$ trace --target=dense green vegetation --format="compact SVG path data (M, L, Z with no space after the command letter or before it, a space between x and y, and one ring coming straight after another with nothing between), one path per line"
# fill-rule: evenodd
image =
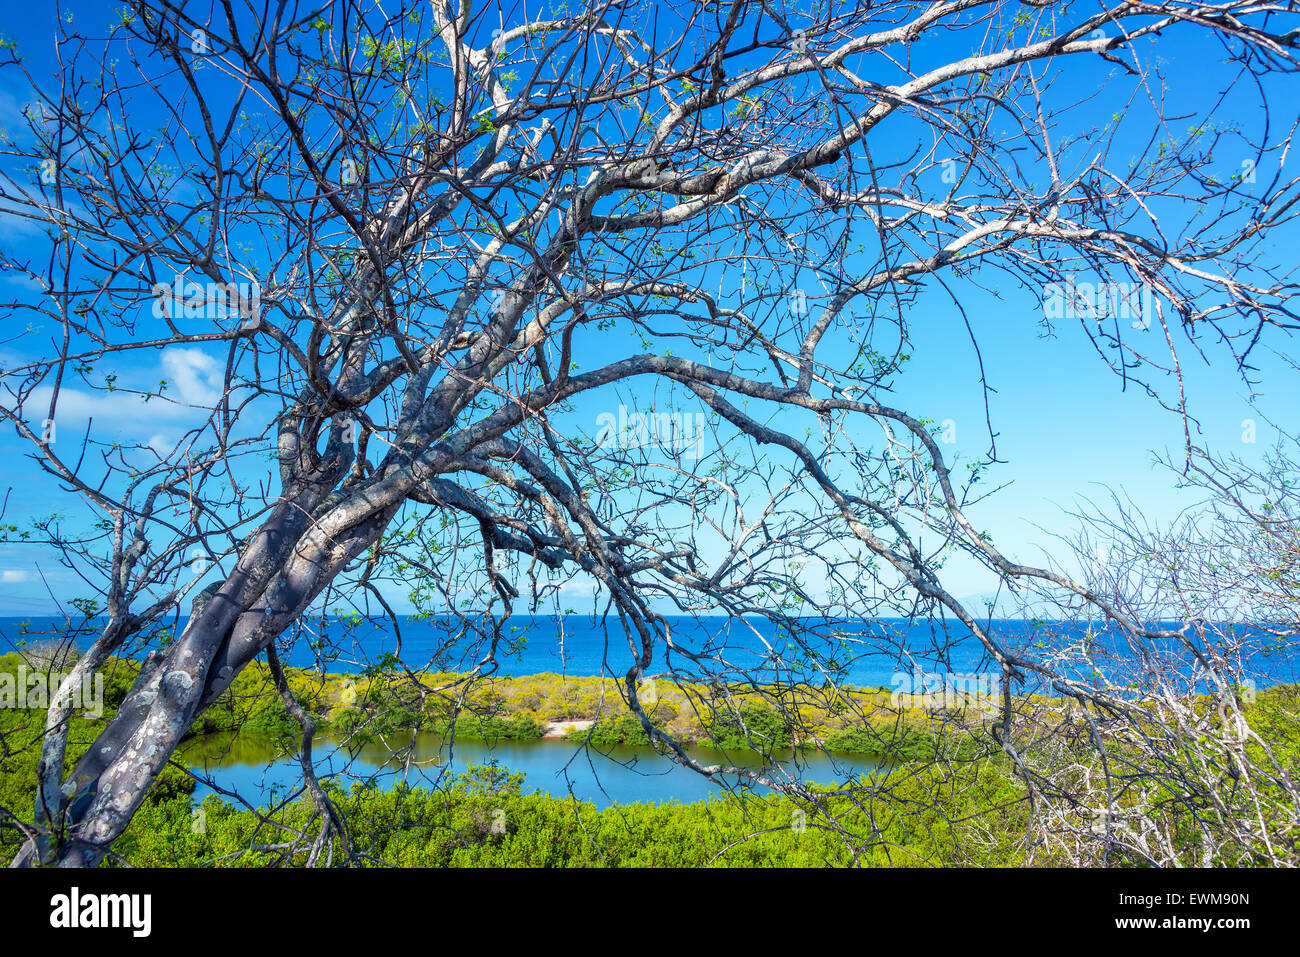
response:
M820 815L777 797L724 798L690 804L631 804L597 810L594 805L522 791L522 777L481 768L461 776L446 790L430 791L399 784L389 791L360 785L332 793L351 829L352 850L367 864L405 866L565 866L817 866L849 864L853 857L844 839ZM858 862L878 866L1007 862L1025 809L1015 785L986 762L966 768L958 779L924 774L894 785L935 807L871 808L864 796L836 795L826 805L838 828L875 846ZM295 848L249 849L291 843L297 831L313 832L314 807L304 798L280 810L271 823L210 796L201 806L202 827L195 827L196 812L184 799L153 803L139 813L116 850L136 866L201 866L217 860L228 866L257 866L305 860L310 838ZM971 860L955 838L979 810L1003 806L1004 838L985 844L981 861ZM929 801L942 792L942 802Z
M723 708L715 689L662 689L649 709L654 724L700 744L723 749L780 750L798 743L790 715L827 750L878 756L883 769L848 790L828 790L821 809L779 797L729 797L691 804L634 804L597 810L593 805L524 791L522 776L491 767L475 769L437 791L359 783L346 791L330 779L324 783L348 823L351 848L363 863L411 866L574 866L823 865L852 863L851 845L868 848L856 861L873 865L1013 865L1023 860L1028 791L978 722L936 724L913 714L888 713L882 691L848 691L828 703L811 691L784 715L743 691L725 689ZM108 864L253 866L304 861L319 823L315 806L305 797L254 813L212 796L195 805L191 776L174 766L160 778ZM459 739L537 739L547 724L592 718L591 729L569 731L567 738L599 748L617 745L651 746L645 730L617 696L617 686L609 680L541 675L456 687L463 699L454 730ZM456 676L423 676L422 688L389 673L352 678L290 669L289 685L325 731L364 740L411 728L445 732L454 714L446 696L428 693ZM232 732L275 738L290 750L302 732L283 706L265 666L250 666L192 729L193 736ZM0 708L0 806L29 823L33 818L36 759L46 713L38 708ZM1251 712L1252 726L1295 767L1300 763L1296 686L1282 686L1262 693ZM139 669L131 660L113 660L104 670L104 713L97 720L78 713L70 723L69 761L78 759L123 700ZM1180 843L1198 840L1196 811L1169 800L1169 831ZM0 861L8 861L20 843L16 829L0 828ZM22 658L0 655L0 674L16 672ZM1051 864L1052 851L1038 848L1033 863Z
M408 864L701 864L735 841L742 845L724 854L725 863L833 863L846 854L843 841L822 830L813 818L803 833L789 831L796 806L774 798L725 799L690 805L636 805L605 810L522 790L518 775L491 786L470 774L445 791L426 792L400 784L390 792L360 785L345 793L327 782L353 830L354 849L378 861ZM540 737L547 723L593 719L593 727L566 735L574 744L650 746L645 729L625 708L613 680L545 675L487 681L472 686L454 713L446 698L421 692L456 681L455 675L425 675L422 689L389 673L353 677L287 669L287 678L296 696L326 733L349 735L358 743L414 728L446 733L455 712L455 735L462 740L520 740ZM243 852L254 844L283 844L284 828L301 829L315 812L310 802L299 800L262 817L210 796L200 811L192 804L194 781L175 766L164 773L116 851L133 864L265 863L277 853ZM729 693L735 708L701 707L676 689L665 689L648 710L655 724L691 741L721 749L788 749L792 735L780 714L739 692ZM255 664L190 729L191 736L237 733L277 739L289 750L302 732L277 695L266 666ZM41 709L0 709L0 804L28 822L33 819L36 763L45 714ZM828 729L838 750L891 755L897 760L935 752L935 737L907 723L870 731L840 727ZM69 732L68 761L76 762L122 701L139 671L136 661L115 658L104 670L104 713L97 719L75 714ZM20 842L14 829L0 830L0 860L10 858ZM483 830L486 812L505 810L506 831ZM0 656L0 672L15 672L25 659L14 654ZM912 853L916 860L941 860L934 847ZM746 839L751 833L772 828L787 831ZM787 841L792 832L800 838L797 854ZM657 843L642 840L647 832L663 836ZM864 700L875 703L880 694L864 691Z
M644 728L627 710L619 682L609 678L540 674L521 677L492 677L465 684L460 674L431 672L412 676L397 670L373 671L356 676L286 668L286 678L295 697L323 732L347 733L359 741L374 740L401 730L447 731L455 723L457 737L469 740L527 739L540 737L547 726L594 720L591 744L649 744ZM727 749L781 751L798 744L822 746L846 753L881 755L907 737L914 752L931 722L926 712L889 707L889 692L881 689L803 689L796 700L792 690L675 685L660 681L656 695L642 701L653 724L680 741ZM246 731L293 739L302 733L277 694L266 665L255 661L238 675L233 685L193 724L190 734ZM120 704L138 673L137 661L113 658L104 668L106 717ZM24 660L17 654L0 655L0 672L14 672ZM974 711L957 726L974 733L985 723ZM589 738L585 731L571 735L580 740Z

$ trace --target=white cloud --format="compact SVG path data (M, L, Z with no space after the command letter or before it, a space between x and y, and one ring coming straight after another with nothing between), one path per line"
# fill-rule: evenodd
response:
M50 222L40 219L31 207L24 205L20 207L0 204L0 240L12 247L23 247L24 252L31 254L30 244L43 239L47 247L52 244L51 231L55 228ZM28 280L29 288L43 288L29 276L19 273L13 273L11 278ZM10 278L8 272L5 278Z
M183 402L208 408L214 407L220 397L222 389L223 367L212 357L197 349L175 348L163 353L162 364L168 379L176 388L178 398Z
M224 368L218 360L194 348L174 348L163 352L159 368L151 373L119 376L118 383L145 392L158 389L159 380L166 380L167 388L163 396L150 398L121 391L93 392L67 387L60 389L55 416L56 429L70 434L84 430L86 421L93 418L95 424L129 429L134 426L153 433L148 443L156 448L164 444L169 453L175 445L156 429L163 423L184 423L196 425L206 411L215 407L221 396ZM40 424L46 416L52 391L49 386L35 388L24 404L23 413L29 423Z
M175 442L160 433L152 436L146 444L158 455L160 459L167 459L175 448Z
M597 581L578 579L574 579L560 585L558 592L566 596L589 597L600 593L601 586Z
M0 280L6 284L23 290L44 293L47 289L42 282L30 275L12 269L0 274ZM0 209L0 229L9 235L8 220L4 212Z
M11 584L27 582L32 578L30 574L27 570L13 569L4 569L0 571L0 583Z

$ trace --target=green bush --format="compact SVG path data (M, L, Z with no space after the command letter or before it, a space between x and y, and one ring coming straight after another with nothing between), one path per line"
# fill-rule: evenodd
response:
M597 747L606 748L621 745L648 747L651 741L639 719L634 714L626 713L613 717L600 717L589 730L575 730L566 735L568 740L576 742L586 741Z
M729 710L717 710L708 725L708 735L715 747L722 750L739 750L748 749L764 751L784 750L790 747L790 734L783 718L779 713L758 703L745 703L738 708L739 714Z
M526 716L486 715L462 715L457 719L455 731L457 738L469 741L527 740L540 738L544 731L537 722Z
M255 714L246 721L242 730L277 740L285 741L300 737L302 733L302 727L289 713L283 702L277 700L276 706L270 707Z
M629 804L598 811L592 804L523 791L522 776L496 766L481 766L456 777L449 787L432 792L401 783L389 791L359 784L346 791L327 781L327 788L349 825L353 847L363 866L448 867L557 867L842 866L854 862L841 836L824 825L823 813L775 796L726 797L690 804ZM1017 783L996 763L984 762L946 778L934 770L907 772L892 783L893 801L877 803L869 813L846 796L826 791L824 811L867 848L856 862L868 866L941 866L956 863L1015 864L1023 833L1025 801ZM279 852L255 852L253 845L276 843L277 825L315 829L313 804L305 798L275 812L272 826L211 796L197 808L185 799L153 804L141 810L116 849L134 866L265 866L279 863ZM974 847L987 848L987 855L971 859L961 848L965 818L974 810L984 827ZM204 827L192 827L200 809ZM305 848L293 860L303 863Z

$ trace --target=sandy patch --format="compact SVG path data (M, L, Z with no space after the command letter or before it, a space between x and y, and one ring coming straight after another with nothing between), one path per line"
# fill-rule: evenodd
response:
M561 738L574 731L584 731L590 729L595 722L591 719L572 719L550 722L545 725L543 731L543 738Z

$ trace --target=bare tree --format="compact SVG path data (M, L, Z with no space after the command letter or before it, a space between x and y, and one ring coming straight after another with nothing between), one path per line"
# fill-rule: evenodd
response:
M919 292L940 289L952 299L947 323L965 335L964 291L1018 286L1048 298L1047 321L1075 317L1105 362L1173 409L1184 411L1180 356L1214 337L1242 370L1259 340L1293 324L1292 285L1268 238L1294 215L1297 187L1281 171L1295 117L1273 117L1265 86L1293 69L1298 22L1293 3L1014 3L983 0L794 6L761 2L597 3L558 12L437 2L396 10L343 0L320 9L280 4L267 21L236 3L140 3L103 39L60 24L58 86L36 81L12 49L4 66L33 90L28 132L4 147L31 175L0 174L6 218L48 229L48 242L4 254L3 269L31 280L8 309L27 324L7 342L27 358L0 373L5 414L48 473L100 522L87 534L50 526L45 540L100 594L107 624L64 684L64 693L187 602L190 613L174 642L152 650L128 699L76 767L65 768L67 704L49 708L35 828L16 864L94 865L110 850L194 719L314 607L385 608L384 583L412 580L425 607L458 615L462 679L424 692L449 695L495 668L509 612L554 600L564 582L590 579L627 654L620 665L627 703L662 749L714 780L739 777L814 797L780 772L703 764L647 718L637 685L656 663L681 683L745 680L780 704L813 681L839 682L843 651L888 641L835 624L895 614L954 618L977 637L1003 684L997 741L1031 782L1037 757L1021 753L1015 686L1038 675L1068 699L1094 701L1090 682L1007 642L945 588L939 568L955 552L971 556L1011 583L1030 579L1077 597L1128 635L1152 642L1167 637L1096 586L1004 556L966 514L978 490L955 478L927 409L894 409L887 396L907 361ZM86 387L199 407L181 442L128 447L98 439L48 441L68 392ZM759 665L674 644L663 608L776 620L795 643ZM1237 78L1174 128L1158 49L1179 37L1217 51ZM214 360L212 396L109 378L113 361L183 347ZM592 429L590 409L617 410L627 395L652 396L665 419ZM1269 120L1262 135L1226 121L1246 104ZM321 842L343 829L323 808ZM827 597L806 588L815 567Z
M1020 700L1030 781L1038 806L1028 835L1031 861L1037 856L1073 864L1130 863L1164 866L1258 865L1294 866L1300 834L1300 801L1290 743L1300 727L1295 691L1294 655L1298 631L1295 562L1297 543L1297 472L1293 439L1286 439L1261 467L1193 447L1190 461L1167 463L1173 476L1207 496L1168 526L1154 525L1120 495L1080 517L1085 531L1072 545L1092 588L1131 621L1172 622L1159 636L1117 627L1079 601L1058 601L1054 617L1071 622L1091 619L1091 629L1062 630L1043 641L1042 658L1056 675L1078 675L1090 689L1084 694L1053 696ZM1256 685L1268 675L1278 686L1264 690Z

